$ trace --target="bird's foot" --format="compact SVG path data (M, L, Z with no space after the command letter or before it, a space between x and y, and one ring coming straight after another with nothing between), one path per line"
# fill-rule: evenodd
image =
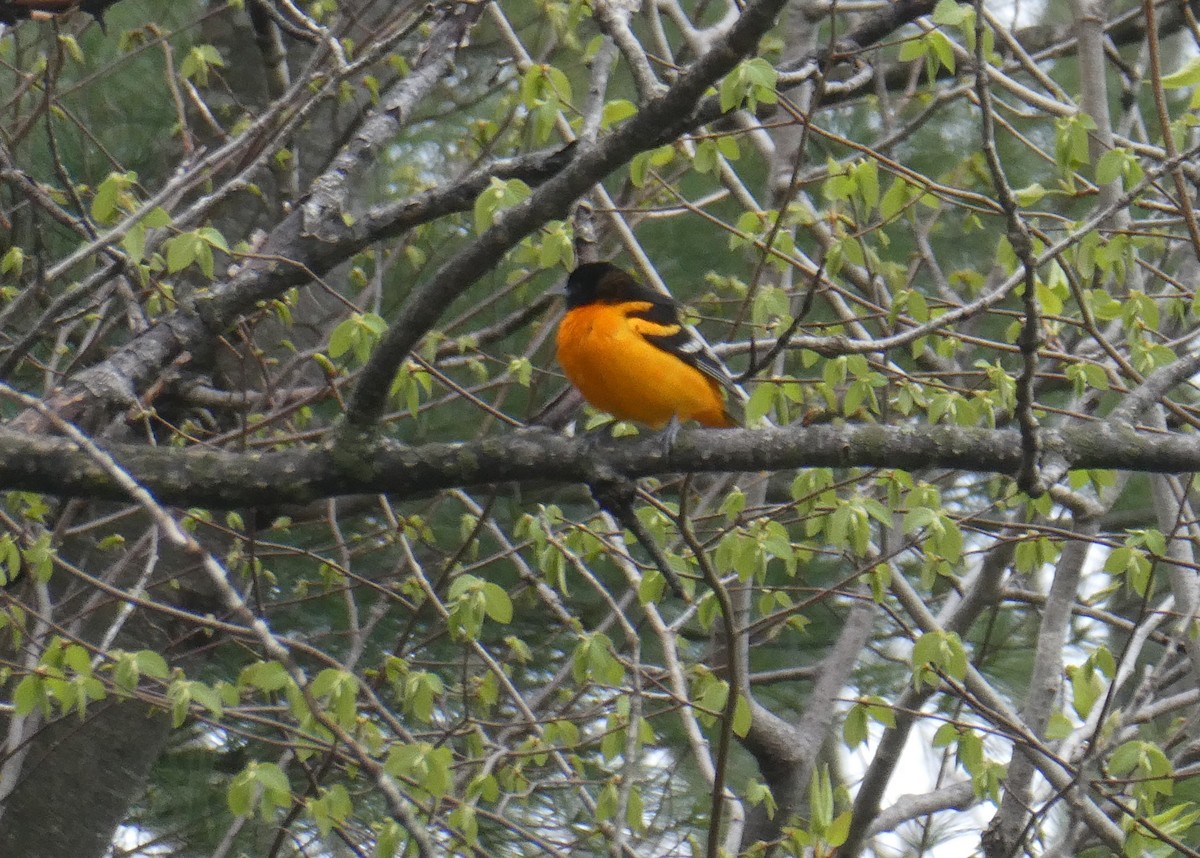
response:
M661 431L659 439L662 451L666 456L671 453L675 441L682 425L677 415L673 415Z

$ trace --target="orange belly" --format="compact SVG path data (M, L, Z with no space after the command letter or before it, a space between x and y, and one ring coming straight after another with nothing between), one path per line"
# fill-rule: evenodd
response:
M665 426L674 415L681 420L694 420L709 427L728 427L736 425L726 412L721 389L717 382L677 357L656 347L628 328L622 315L612 312L612 308L600 305L578 307L568 313L560 324L556 337L557 357L567 377L590 404L621 419L636 421L657 429Z

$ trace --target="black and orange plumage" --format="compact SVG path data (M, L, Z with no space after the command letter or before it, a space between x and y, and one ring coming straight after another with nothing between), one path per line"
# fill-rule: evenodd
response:
M635 421L657 429L691 419L707 427L731 427L739 424L728 408L726 394L737 388L726 368L689 326L681 322L678 305L671 297L644 286L625 271L607 262L583 264L570 274L565 291L568 308L556 335L557 358L568 379L592 405L621 419Z
M104 28L103 14L106 10L121 0L0 0L0 23L12 25L22 20L33 18L47 18L66 13L76 8L92 16Z

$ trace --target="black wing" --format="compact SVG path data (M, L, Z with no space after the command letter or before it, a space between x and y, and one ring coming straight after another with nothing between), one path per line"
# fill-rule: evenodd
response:
M693 328L680 320L678 305L668 297L647 289L635 299L650 303L650 308L630 313L630 320L641 320L643 324L634 324L635 329L651 343L683 360L720 384L738 397L742 395L728 370L720 359L716 356Z

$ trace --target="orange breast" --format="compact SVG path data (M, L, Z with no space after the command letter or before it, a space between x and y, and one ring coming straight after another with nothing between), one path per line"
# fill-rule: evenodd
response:
M694 420L709 427L729 427L735 424L726 413L721 389L717 383L681 359L658 348L628 327L624 313L612 305L597 304L578 307L568 312L560 324L556 337L557 357L567 377L590 404L621 419L636 421L657 429L667 424L673 415L681 420Z

